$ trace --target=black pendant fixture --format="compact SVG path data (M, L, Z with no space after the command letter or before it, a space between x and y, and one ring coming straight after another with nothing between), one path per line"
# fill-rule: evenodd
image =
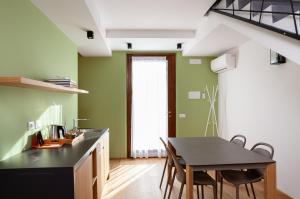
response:
M127 43L127 49L130 50L132 49L132 43Z
M90 39L94 39L94 32L90 30L88 30L87 33L87 38Z

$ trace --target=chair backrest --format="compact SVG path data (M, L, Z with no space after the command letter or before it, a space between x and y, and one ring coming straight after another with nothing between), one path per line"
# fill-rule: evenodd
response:
M167 144L166 143L162 137L159 138L163 144L165 148L167 148Z
M172 168L174 164L171 154L168 152L169 149L166 143L162 137L160 137L160 139L164 146L166 150L167 154L167 162L169 167Z
M230 142L240 146L244 148L246 144L246 137L242 135L238 135L240 134L233 136L230 141Z
M180 182L184 182L185 184L186 180L186 174L183 168L180 164L176 156L173 152L168 146L166 149L168 154L170 155L174 163L176 171L176 177Z
M256 144L251 148L251 151L255 152L259 154L269 158L272 159L273 159L274 154L274 150L273 146L269 145L271 144L261 142ZM269 149L266 149L267 148Z
M251 148L251 152L252 151L261 155L268 158L273 159L274 153L274 149L272 145L271 147L271 145L267 143L260 142L256 144ZM263 178L264 175L264 169L255 169L255 171L259 173Z

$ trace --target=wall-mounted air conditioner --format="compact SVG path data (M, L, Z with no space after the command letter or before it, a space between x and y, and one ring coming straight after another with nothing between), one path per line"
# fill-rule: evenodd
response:
M230 70L235 68L235 55L231 54L225 54L211 61L211 70L214 72L219 73L225 71Z

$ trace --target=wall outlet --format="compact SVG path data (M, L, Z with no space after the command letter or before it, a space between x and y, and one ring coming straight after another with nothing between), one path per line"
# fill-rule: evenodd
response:
M35 128L37 129L41 129L42 127L42 122L39 120L38 119L35 123Z
M27 123L27 130L30 131L35 129L35 122L33 121L31 121Z

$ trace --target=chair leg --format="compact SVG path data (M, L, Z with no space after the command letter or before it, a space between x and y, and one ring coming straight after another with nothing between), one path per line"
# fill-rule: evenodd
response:
M170 199L171 194L173 187L175 179L176 171L176 169L174 169L174 171L172 179L170 186L169 194L168 195L168 199Z
M166 157L166 158L163 171L161 179L159 188L161 188L164 177L167 165L168 157Z
M220 199L222 199L223 191L223 177L220 177Z
M215 173L215 177L216 185L218 185L218 180L219 182L220 175L218 170L216 170ZM218 192L218 186L216 186L216 192Z
M163 199L167 198L166 197L166 196L168 189L169 184L170 186L172 179L172 175L171 177L172 170L171 169L173 168L170 168L171 171L168 170L167 182L166 185Z
M254 199L256 199L256 195L254 190L253 183L249 183L251 184L251 187Z
M239 185L236 185L236 199L239 199Z
M217 184L218 186L217 181L215 185L213 185L213 191L214 199L217 199Z
M200 199L199 186L198 184L197 187L197 199Z
M168 184L169 180L167 180L166 187L165 188L164 195L163 199L167 198L166 197L167 192L169 183Z
M178 199L181 199L184 186L184 183L181 183L180 191L179 194Z
M202 199L204 199L204 185L201 185L201 193Z
M248 188L247 184L245 184L245 186L247 193L248 197L250 197L249 189Z

